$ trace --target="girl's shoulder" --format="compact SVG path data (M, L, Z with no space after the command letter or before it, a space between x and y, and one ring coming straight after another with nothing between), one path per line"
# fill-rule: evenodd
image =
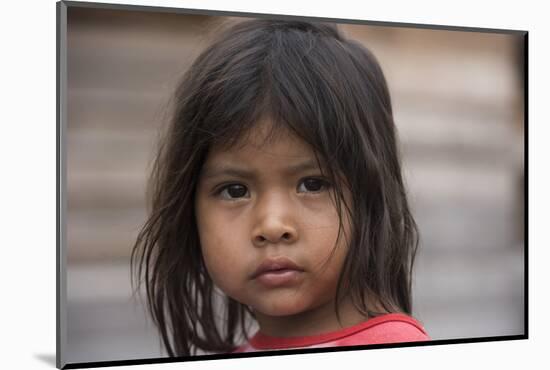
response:
M249 352L279 349L304 348L312 348L346 346L378 344L409 342L426 341L430 340L429 336L421 324L416 320L408 315L397 313L392 313L375 317L354 326L331 332L312 336L281 338L268 336L258 333L251 338L249 342L239 348L234 352Z
M421 323L415 319L407 315L398 313L392 313L379 316L368 320L355 326L356 330L348 335L340 338L331 344L337 346L364 345L408 342L427 341L431 339Z

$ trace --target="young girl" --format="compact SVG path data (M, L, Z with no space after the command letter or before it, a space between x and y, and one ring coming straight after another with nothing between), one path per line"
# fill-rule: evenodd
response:
M343 38L334 26L300 21L254 20L236 24L199 56L184 77L175 94L175 111L166 137L157 156L150 183L151 213L133 249L132 260L138 280L145 283L148 307L170 357L197 353L244 351L418 341L429 339L421 325L411 317L411 273L417 242L416 226L410 213L403 184L389 93L382 71L373 55L359 43ZM250 331L256 323L259 328L256 333Z

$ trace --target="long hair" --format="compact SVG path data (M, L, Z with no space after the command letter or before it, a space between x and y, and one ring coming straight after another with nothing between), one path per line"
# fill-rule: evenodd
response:
M302 21L252 20L235 24L201 54L185 74L174 94L174 111L166 136L159 147L149 182L150 214L138 237L132 253L132 274L139 283L145 284L148 308L170 356L187 356L199 350L210 352L228 352L235 348L238 339L247 336L247 323L251 314L245 306L221 293L214 285L206 270L202 256L195 215L194 200L197 181L210 147L215 144L232 145L264 117L269 117L275 128L287 129L312 147L316 155L324 164L334 188L337 209L348 213L351 221L349 248L338 283L336 302L347 294L358 309L369 316L390 312L411 313L411 279L413 262L418 242L417 228L409 210L401 169L389 91L382 71L375 57L359 43L344 38L333 25ZM343 186L352 193L351 205L343 199Z

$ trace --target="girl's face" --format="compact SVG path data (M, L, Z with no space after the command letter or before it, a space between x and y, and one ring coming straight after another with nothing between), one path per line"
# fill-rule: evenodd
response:
M202 170L196 193L196 216L202 251L207 269L215 284L231 297L252 308L261 326L264 319L310 313L316 317L325 316L318 311L332 312L338 279L348 247L344 235L349 235L349 219L342 215L344 233L339 239L339 217L334 204L331 184L322 175L313 151L309 145L288 132L277 132L275 136L265 141L268 123L256 126L249 136L229 150L213 147Z

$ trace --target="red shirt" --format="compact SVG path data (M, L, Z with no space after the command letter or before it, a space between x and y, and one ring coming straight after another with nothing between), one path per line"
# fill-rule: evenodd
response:
M252 352L279 349L302 348L312 348L346 346L376 344L424 341L430 340L428 335L420 323L414 319L404 314L386 314L368 320L359 324L339 330L327 333L316 335L296 337L273 337L265 335L259 332L252 337L249 342L238 348L235 352Z

